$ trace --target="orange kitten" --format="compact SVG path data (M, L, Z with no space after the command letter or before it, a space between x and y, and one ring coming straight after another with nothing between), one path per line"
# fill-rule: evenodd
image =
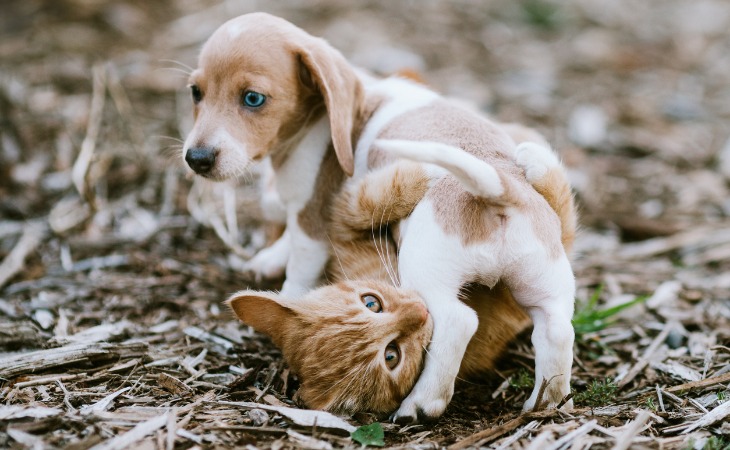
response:
M396 409L418 379L434 325L420 297L414 292L395 287L398 279L396 255L400 220L407 217L428 188L429 179L420 164L403 163L384 167L345 187L333 206L329 235L332 242L333 256L329 269L329 278L336 283L315 290L300 299L288 300L273 293L243 291L232 296L229 302L235 313L245 323L271 337L300 379L299 397L308 407L349 414L359 411L387 413ZM477 312L479 326L468 346L460 367L460 377L466 377L489 372L510 341L529 324L529 318L500 282L493 289L473 284L462 289L463 301ZM575 208L563 167L552 167L531 183L559 215L562 225L562 240L566 250L572 246L576 223ZM535 131L516 125L505 125L516 142L527 140L545 142Z

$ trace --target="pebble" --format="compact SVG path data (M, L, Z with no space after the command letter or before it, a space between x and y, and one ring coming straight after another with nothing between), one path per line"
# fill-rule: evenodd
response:
M255 426L262 426L269 422L269 416L267 412L261 409L253 409L248 412L248 415L252 422Z

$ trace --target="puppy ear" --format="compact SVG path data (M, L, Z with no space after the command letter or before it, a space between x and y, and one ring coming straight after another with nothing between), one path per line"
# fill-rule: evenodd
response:
M362 100L362 87L355 73L341 54L322 40L318 40L309 48L301 49L299 56L306 73L301 77L306 81L310 80L320 92L323 97L330 121L333 143L339 163L345 173L351 176L354 171L354 161L352 143L352 132L355 115Z
M286 306L277 294L270 292L248 291L240 291L233 295L225 302L242 322L252 327L257 331L269 336L277 346L281 347L289 334L290 326L296 317L296 313Z

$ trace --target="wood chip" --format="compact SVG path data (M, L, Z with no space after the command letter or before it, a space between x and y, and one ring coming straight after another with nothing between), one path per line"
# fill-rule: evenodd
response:
M47 234L47 226L39 222L29 223L24 229L23 233L13 249L4 259L0 265L0 288L2 287L23 268L27 256L39 246Z
M651 416L647 411L642 411L633 422L630 422L624 432L618 437L613 449L614 450L625 450L630 447L635 437L637 436L648 421Z
M356 428L342 419L330 413L324 411L300 409L288 407L275 406L251 402L237 402L221 401L216 404L235 406L248 409L259 409L276 412L285 417L297 425L305 427L313 427L337 430L341 430L349 433L353 432Z
M37 406L33 407L24 405L0 405L0 420L11 420L31 418L34 419L39 419L57 416L63 414L62 409Z
M227 354L234 349L234 344L226 339L209 333L195 326L190 326L184 329L184 333L189 336L207 343L211 345L211 350L223 355Z
M726 401L714 409L692 424L684 431L681 433L686 434L703 427L708 426L723 420L730 415L730 401Z
M140 423L127 432L94 446L89 450L124 450L130 448L135 443L143 439L147 436L153 433L167 424L168 414L164 414Z
M178 379L163 372L158 375L158 381L161 387L176 395L184 396L192 394L192 389Z

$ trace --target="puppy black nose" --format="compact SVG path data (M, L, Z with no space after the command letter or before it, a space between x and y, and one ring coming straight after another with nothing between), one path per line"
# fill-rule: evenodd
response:
M209 172L214 166L217 154L217 150L212 148L200 147L192 147L187 150L185 160L190 167L192 169L197 173L203 175Z

